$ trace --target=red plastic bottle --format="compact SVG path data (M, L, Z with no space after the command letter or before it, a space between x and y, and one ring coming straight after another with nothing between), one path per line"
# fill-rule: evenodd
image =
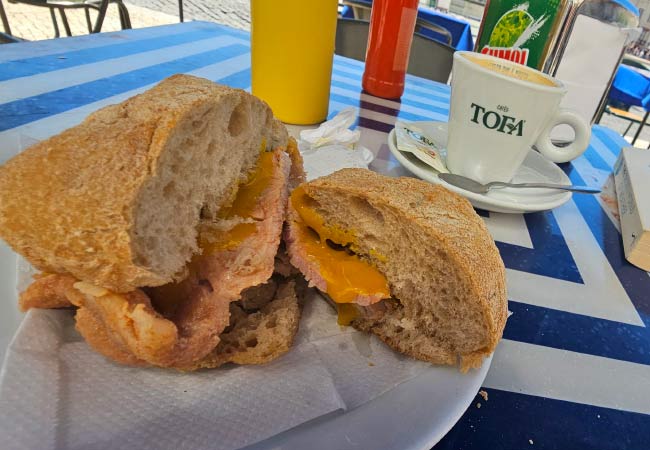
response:
M362 83L363 89L369 93L376 96L389 99L398 99L403 94L405 77L417 15L418 0L373 0L365 67Z

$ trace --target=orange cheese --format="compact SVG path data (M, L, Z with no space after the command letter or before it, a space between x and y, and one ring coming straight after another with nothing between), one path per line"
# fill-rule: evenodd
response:
M359 312L357 308L354 304L344 303L337 303L336 307L337 307L338 318L337 323L343 326L349 326L353 321L359 317Z
M310 198L300 186L292 192L291 199L292 205L303 221L296 223L300 240L303 244L309 259L319 265L320 274L327 283L327 294L337 303L352 303L360 296L380 295L384 298L390 298L390 290L386 277L375 267L355 254L343 249L336 249L329 245L327 241L354 249L356 240L354 233L348 230L325 226L322 217L313 209L309 206Z
M270 152L262 152L259 158L255 169L244 183L240 184L235 200L230 206L222 209L219 213L219 218L229 218L237 216L244 218L251 218L260 196L269 185L273 178L275 165L274 153Z
M276 166L273 152L262 152L255 168L246 181L239 186L235 199L231 205L220 210L218 214L219 218L226 219L237 217L245 219L253 218L253 214L261 195L271 182L273 178ZM241 223L228 230L207 229L203 231L199 237L199 245L203 250L203 254L208 254L220 251L234 249L247 238L256 232L256 223Z
M224 231L214 229L203 231L199 237L199 246L203 251L204 255L218 252L224 250L230 250L235 248L248 237L256 232L256 223L241 223L236 225L232 228Z

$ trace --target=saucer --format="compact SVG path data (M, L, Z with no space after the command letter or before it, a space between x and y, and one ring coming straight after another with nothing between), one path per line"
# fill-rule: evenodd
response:
M493 189L486 194L479 194L468 191L447 183L439 179L437 171L422 162L411 154L399 151L396 146L395 129L388 134L388 145L391 152L400 163L410 172L420 178L431 183L440 185L467 198L474 207L490 211L504 213L525 213L551 210L571 200L572 192L549 189L536 188L532 189L508 188ZM570 185L571 183L567 176L558 166L546 159L536 151L530 148L526 159L512 180L513 183L543 182ZM447 122L422 121L413 123L443 148L446 148L447 134Z

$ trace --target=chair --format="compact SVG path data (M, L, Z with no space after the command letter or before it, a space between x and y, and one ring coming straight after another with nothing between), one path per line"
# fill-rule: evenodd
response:
M612 86L609 93L609 100L622 103L629 106L641 106L646 112L632 141L631 144L634 145L646 123L650 114L650 79L630 67L621 64L618 69Z
M454 49L448 45L443 44L420 34L414 33L407 73L447 84L452 69ZM335 47L335 53L344 56L364 62L369 31L369 22L351 19L339 18L337 24Z
M21 3L36 6L49 8L50 13L55 33L55 37L60 37L60 32L55 10L58 10L67 36L72 35L65 11L65 9L76 9L83 8L89 33L97 33L101 31L106 12L109 4L114 3L117 5L120 17L120 21L122 29L128 29L132 28L128 11L125 4L120 0L8 0L12 3ZM93 25L90 15L90 9L97 10L97 17Z
M3 5L2 0L0 0L0 19L2 22L4 30L5 35L11 35L11 31L7 16Z
M604 112L615 117L625 120L629 121L628 127L626 129L622 134L623 137L627 136L628 133L631 129L634 124L640 125L643 121L643 117L632 112L623 109L617 108L612 105L607 105Z
M347 57L360 61L365 61L366 50L369 31L369 22L352 19L338 18L335 40L335 53Z

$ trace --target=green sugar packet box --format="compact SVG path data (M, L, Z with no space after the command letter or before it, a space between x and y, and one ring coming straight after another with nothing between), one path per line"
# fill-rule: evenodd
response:
M544 70L546 62L560 34L560 29L569 8L575 2L571 0L488 0L478 38L476 51L512 61L540 70Z

